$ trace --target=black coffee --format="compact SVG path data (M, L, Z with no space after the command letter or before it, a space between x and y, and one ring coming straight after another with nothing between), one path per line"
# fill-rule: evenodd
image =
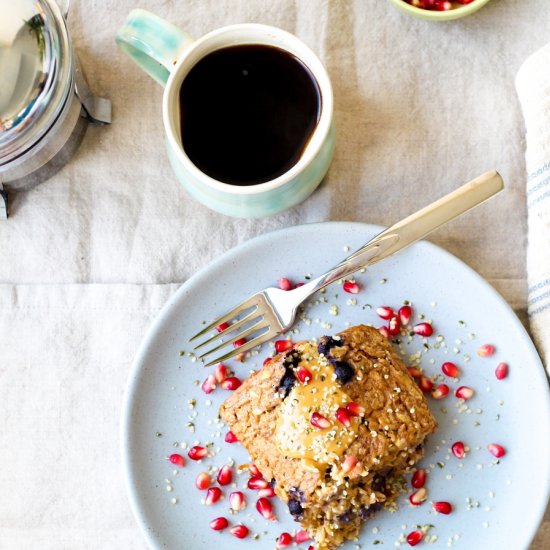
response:
M234 185L252 185L271 180L285 173L298 161L318 122L321 103L320 91L316 80L307 67L294 56L278 48L261 45L239 45L225 48L212 52L200 60L184 79L180 92L181 131L183 147L190 160L203 172L217 180Z

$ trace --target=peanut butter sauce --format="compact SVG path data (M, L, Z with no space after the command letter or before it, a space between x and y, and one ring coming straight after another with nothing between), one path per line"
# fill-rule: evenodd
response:
M303 357L298 365L304 367L312 373L312 379L306 384L298 382L282 403L277 421L277 444L287 457L301 458L308 467L324 471L328 465L338 463L344 452L358 435L359 418L350 416L351 424L348 429L336 418L337 408L344 408L351 400L337 382L333 367L323 356L319 357L317 350L313 345L307 343L297 346ZM311 415L317 411L332 424L324 430L311 424Z

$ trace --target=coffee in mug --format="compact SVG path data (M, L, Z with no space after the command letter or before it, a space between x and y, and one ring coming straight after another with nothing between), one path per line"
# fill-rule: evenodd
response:
M214 210L234 217L256 217L270 215L299 204L315 190L328 170L334 152L333 92L326 69L314 53L294 35L271 26L246 23L219 28L195 40L172 24L147 11L138 9L132 11L117 35L117 43L141 68L165 87L162 110L168 158L182 185L193 197Z
M183 80L179 94L182 146L189 159L203 172L212 178L233 185L254 185L275 179L288 171L300 158L319 120L321 101L319 86L313 74L297 57L282 49L262 44L252 45L229 46L213 51L198 61Z

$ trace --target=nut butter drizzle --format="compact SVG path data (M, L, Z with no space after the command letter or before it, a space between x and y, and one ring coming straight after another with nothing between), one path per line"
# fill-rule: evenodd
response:
M311 372L313 378L307 383L297 383L282 403L277 421L277 444L287 457L302 459L307 467L322 471L329 465L338 463L346 450L356 438L358 434L359 418L352 418L348 429L336 419L336 412L339 407L345 407L351 400L337 382L333 367L323 355L319 356L316 348L309 342L296 346L301 353L301 359L298 366L302 366ZM324 430L311 424L311 414L318 412L330 421L330 426Z

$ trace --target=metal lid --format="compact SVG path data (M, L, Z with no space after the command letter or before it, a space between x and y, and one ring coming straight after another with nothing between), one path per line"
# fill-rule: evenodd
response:
M64 18L55 0L0 0L0 73L1 77L0 94L0 166L21 155L41 139L58 117L73 86L73 55L70 47L68 33Z

